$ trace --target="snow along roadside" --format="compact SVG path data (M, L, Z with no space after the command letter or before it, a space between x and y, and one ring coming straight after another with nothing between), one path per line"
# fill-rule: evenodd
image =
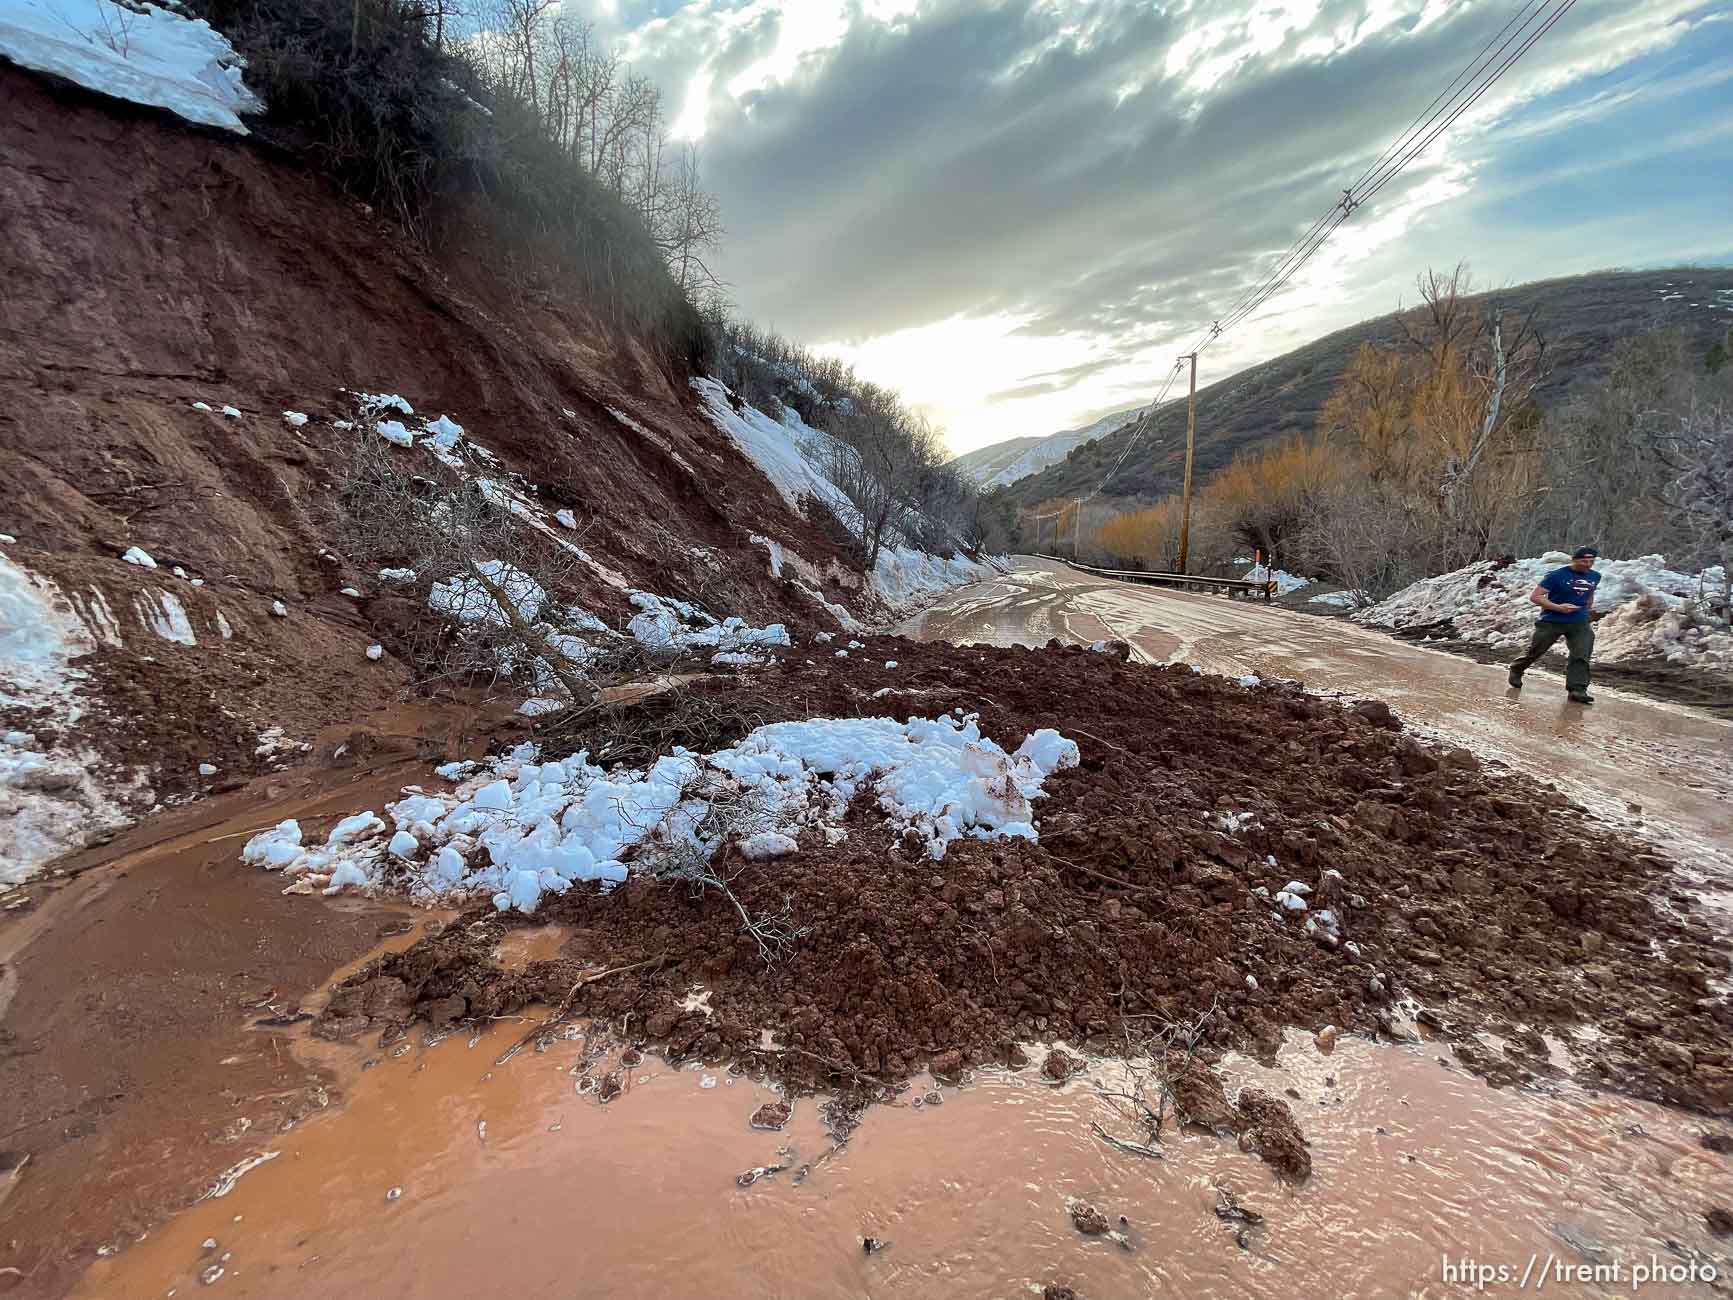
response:
M1660 555L1602 561L1595 566L1603 576L1595 597L1595 609L1606 616L1597 623L1596 660L1609 663L1652 658L1709 671L1733 668L1733 638L1699 599L1699 592L1720 590L1722 579L1718 568L1698 574L1670 570ZM1530 638L1537 611L1527 598L1541 577L1570 561L1561 551L1505 564L1488 560L1417 582L1377 604L1351 615L1357 622L1393 630L1451 622L1458 637L1502 650L1519 650Z
M385 806L392 827L369 810L340 821L323 843L305 847L299 823L288 821L247 841L241 860L294 878L286 893L396 893L425 904L488 897L497 909L533 912L543 896L589 880L611 889L633 871L656 873L669 867L707 862L728 844L755 858L785 856L802 842L834 843L847 835L841 822L850 801L863 788L876 793L876 806L893 828L919 836L934 861L958 838L1038 837L1033 806L1049 773L1079 764L1079 746L1050 729L1037 730L1010 754L980 733L975 716L942 715L935 719L817 719L764 725L728 749L702 756L678 748L646 769L600 770L582 752L546 764L528 743L478 769L474 763L447 764L435 774L461 782L449 795L407 787L404 798Z

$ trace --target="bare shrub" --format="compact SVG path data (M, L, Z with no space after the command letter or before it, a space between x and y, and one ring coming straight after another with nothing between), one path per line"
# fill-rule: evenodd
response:
M605 629L558 604L557 592L571 590L579 562L575 552L523 525L513 514L508 499L474 481L452 483L410 473L390 443L374 434L368 412L362 412L356 441L338 481L330 509L334 534L351 560L378 568L413 570L413 588L423 612L408 630L407 658L417 666L422 682L504 675L522 680L531 690L561 689L574 706L590 703L596 690L587 666L596 658L589 638Z

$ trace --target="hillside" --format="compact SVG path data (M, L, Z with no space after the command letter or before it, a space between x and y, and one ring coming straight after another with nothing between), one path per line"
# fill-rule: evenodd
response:
M425 492L479 493L565 562L559 597L600 629L661 612L655 600L799 630L849 628L972 568L887 547L876 573L862 573L842 522L772 481L763 468L779 436L797 461L792 431L731 403L724 389L695 393L690 364L644 333L598 324L581 296L529 281L477 220L448 257L436 256L332 184L245 133L196 128L170 113L101 96L0 63L0 166L8 180L9 237L0 243L0 381L10 397L0 415L0 880L9 878L160 803L209 793L273 767L419 684L411 627L435 605L427 577L346 551L335 515L339 485L361 455L388 456ZM751 446L734 411L760 420Z
M1536 325L1547 341L1550 375L1537 394L1541 404L1553 405L1606 375L1612 348L1620 339L1645 330L1680 328L1705 350L1733 325L1733 267L1595 273L1532 283L1497 292L1498 299L1516 313L1534 312ZM1198 390L1195 471L1204 480L1239 452L1266 440L1311 431L1317 414L1363 342L1389 346L1399 340L1402 313L1392 313L1344 329ZM1101 498L1154 498L1180 489L1187 404L1182 400L1168 404L1152 421L1139 448L1131 453L1100 494ZM1086 496L1095 490L1123 451L1125 435L1110 434L1071 455L1076 439L1043 471L1009 482L1006 493L1020 509L1056 497ZM1036 460L1038 453L1025 450L1021 459Z
M1007 486L1059 462L1075 448L1115 432L1141 414L1142 408L1138 407L1111 413L1086 426L1043 436L1022 437L982 448L955 459L952 464L983 489Z

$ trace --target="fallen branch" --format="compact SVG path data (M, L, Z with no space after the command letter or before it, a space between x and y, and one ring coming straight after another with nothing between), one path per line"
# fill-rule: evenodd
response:
M572 1002L581 990L603 979L619 974L650 967L658 969L668 960L664 954L655 958L632 964L608 969L583 978L573 985L558 1007L553 1013L524 1035L496 1059L495 1065L504 1065L540 1034L558 1025L569 1013Z
M1091 1127L1095 1134L1108 1144L1118 1150L1152 1159L1164 1159L1164 1153L1154 1148L1130 1142L1119 1138L1106 1131L1099 1123L1092 1122Z

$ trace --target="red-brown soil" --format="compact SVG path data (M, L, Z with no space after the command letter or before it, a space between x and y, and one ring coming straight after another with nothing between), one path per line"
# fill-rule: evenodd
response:
M587 985L570 1003L577 1013L614 1017L676 1057L737 1058L806 1088L894 1083L932 1061L935 1069L1016 1057L1020 1041L1058 1038L1110 1052L1165 1018L1181 1022L1212 1008L1206 1046L1271 1054L1284 1026L1409 1037L1409 1009L1471 1068L1500 1084L1553 1074L1541 1033L1593 1023L1604 1035L1572 1042L1585 1081L1719 1113L1733 1105L1733 1012L1709 987L1728 972L1727 946L1660 858L1606 832L1552 789L1407 737L1382 706L1354 709L1281 688L1248 689L1182 668L1136 667L1088 650L964 648L880 638L852 657L809 667L798 649L750 690L756 715L930 715L956 707L980 713L984 733L1010 748L1036 727L1056 727L1082 745L1083 766L1050 777L1037 842L959 840L938 863L896 841L863 809L843 843L745 869L735 885L748 909L776 909L786 897L807 932L783 963L765 967L728 902L635 877L610 895L575 889L536 915L575 929L560 959L502 975L488 957L502 931L521 922L485 909L356 978L336 996L322 1030L335 1035L505 1012L535 1000L560 1003L585 969L661 962ZM1295 878L1338 908L1360 955L1319 945L1251 890L1277 890ZM1249 828L1223 833L1211 820L1227 810L1256 814ZM712 989L712 1015L679 1007L695 984ZM738 687L720 680L697 689L710 704ZM760 1029L773 1028L781 1054L759 1050ZM1501 1053L1472 1038L1485 1028L1507 1042Z
M681 367L593 323L582 304L490 274L504 255L480 234L433 257L314 173L263 146L35 77L0 65L0 175L6 177L0 279L0 530L18 538L7 557L88 603L97 592L115 614L125 646L94 655L85 708L109 724L83 730L117 770L145 763L158 798L195 789L198 762L215 763L227 778L256 774L255 733L279 725L296 739L379 706L408 684L409 670L392 656L371 664L362 654L393 622L389 602L344 598L344 585L372 596L379 585L364 562L319 555L333 543L326 504L350 434L329 424L352 413L345 389L403 394L421 414L450 413L551 509L569 507L585 526L584 548L643 588L789 624L832 620L770 569L751 533L773 536L820 567L842 557L825 532L796 514L697 407ZM159 591L182 601L199 644L164 641L139 620ZM566 594L606 617L627 613L624 592L599 580ZM118 560L134 544L160 561L154 572ZM285 409L312 417L299 429L284 422ZM624 411L651 434L646 437L608 411ZM846 568L830 568L834 583L858 582ZM48 731L40 718L8 722ZM836 584L831 599L856 598Z

